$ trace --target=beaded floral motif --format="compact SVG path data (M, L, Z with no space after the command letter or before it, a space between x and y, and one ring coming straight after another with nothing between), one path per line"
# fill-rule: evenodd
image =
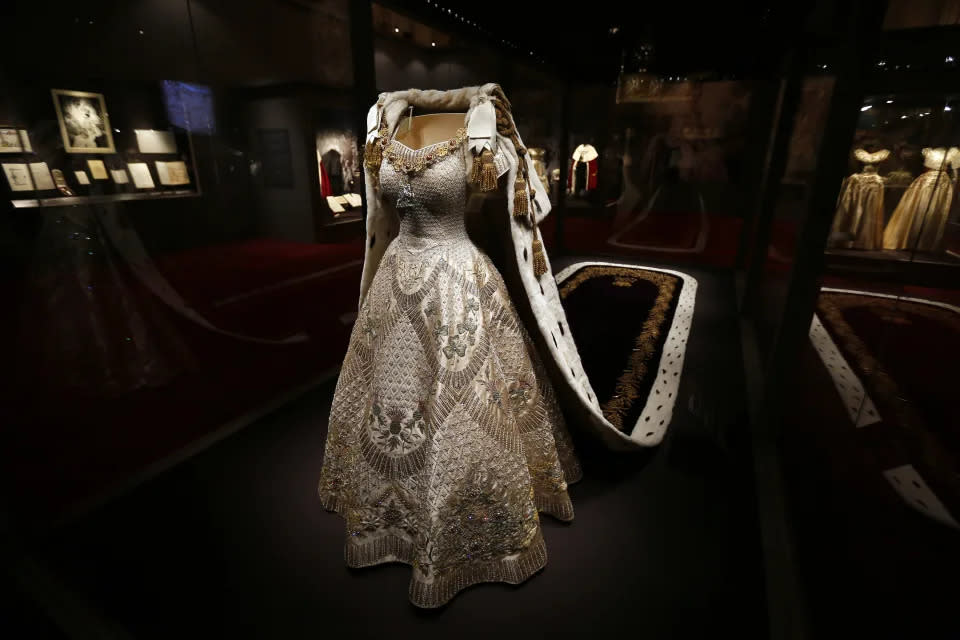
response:
M526 491L498 480L486 469L477 465L469 470L463 481L449 497L445 511L448 515L437 530L427 554L429 568L437 575L442 576L452 568L468 564L488 562L528 546L538 531L538 515L532 500L532 490Z
M372 406L369 421L375 443L388 453L404 454L419 447L425 437L425 428L424 405L422 401L408 414L407 410L400 407L383 408L379 403L374 402Z

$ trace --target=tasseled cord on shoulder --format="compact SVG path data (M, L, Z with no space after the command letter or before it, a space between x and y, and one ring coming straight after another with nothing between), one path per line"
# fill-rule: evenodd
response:
M529 211L529 194L527 188L527 182L519 170L514 186L514 206L513 215L517 217L522 217L527 215Z
M479 158L474 158L470 179L471 183L477 187L482 191L492 191L496 189L497 185L497 171L494 162L494 154L488 149L484 149Z

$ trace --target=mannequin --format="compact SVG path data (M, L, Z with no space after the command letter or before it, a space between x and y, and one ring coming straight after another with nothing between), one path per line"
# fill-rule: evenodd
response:
M528 151L534 166L534 169L540 179L541 183L546 186L549 184L549 180L547 176L545 159L546 151L541 148L529 148Z
M913 249L923 251L938 251L941 245L953 198L954 187L950 169L955 173L960 164L960 148L924 148L922 152L926 171L916 178L904 194L896 208L883 234L883 249Z
M853 174L844 180L833 224L831 244L835 247L875 250L881 248L883 240L884 206L884 181L877 172L876 165L889 158L890 152L885 149L870 153L861 148L854 151L855 158L864 165L862 172Z
M598 160L599 154L592 144L580 144L575 150L572 156L572 161L568 183L569 192L573 194L592 191L597 188Z

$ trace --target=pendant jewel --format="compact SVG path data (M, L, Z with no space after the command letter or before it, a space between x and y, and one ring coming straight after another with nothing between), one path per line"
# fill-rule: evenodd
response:
M396 208L401 209L409 207L413 205L415 201L415 195L409 183L405 183L402 187L399 193L396 203Z

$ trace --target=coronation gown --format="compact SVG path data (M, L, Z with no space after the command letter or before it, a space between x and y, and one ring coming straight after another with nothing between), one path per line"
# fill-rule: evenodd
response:
M877 250L882 248L884 224L884 195L885 183L883 178L877 174L875 168L866 168L863 172L850 175L844 182L835 215L832 231L848 233L851 238L842 240L837 244L843 247L849 246L856 249Z
M387 208L395 201L400 220L399 233L387 249L359 311L334 395L319 489L322 504L346 519L345 558L351 568L399 561L413 566L409 597L416 606L437 608L468 586L483 581L522 582L547 563L538 511L569 521L574 515L566 485L579 479L580 469L550 382L495 266L467 235L465 217L468 194L463 129L457 138L413 151L394 140L391 147L427 166L407 172L399 160L399 171L386 155L380 170L380 197Z
M948 172L931 169L917 177L903 195L883 233L883 249L903 249L935 252L940 251L953 199L953 185Z

